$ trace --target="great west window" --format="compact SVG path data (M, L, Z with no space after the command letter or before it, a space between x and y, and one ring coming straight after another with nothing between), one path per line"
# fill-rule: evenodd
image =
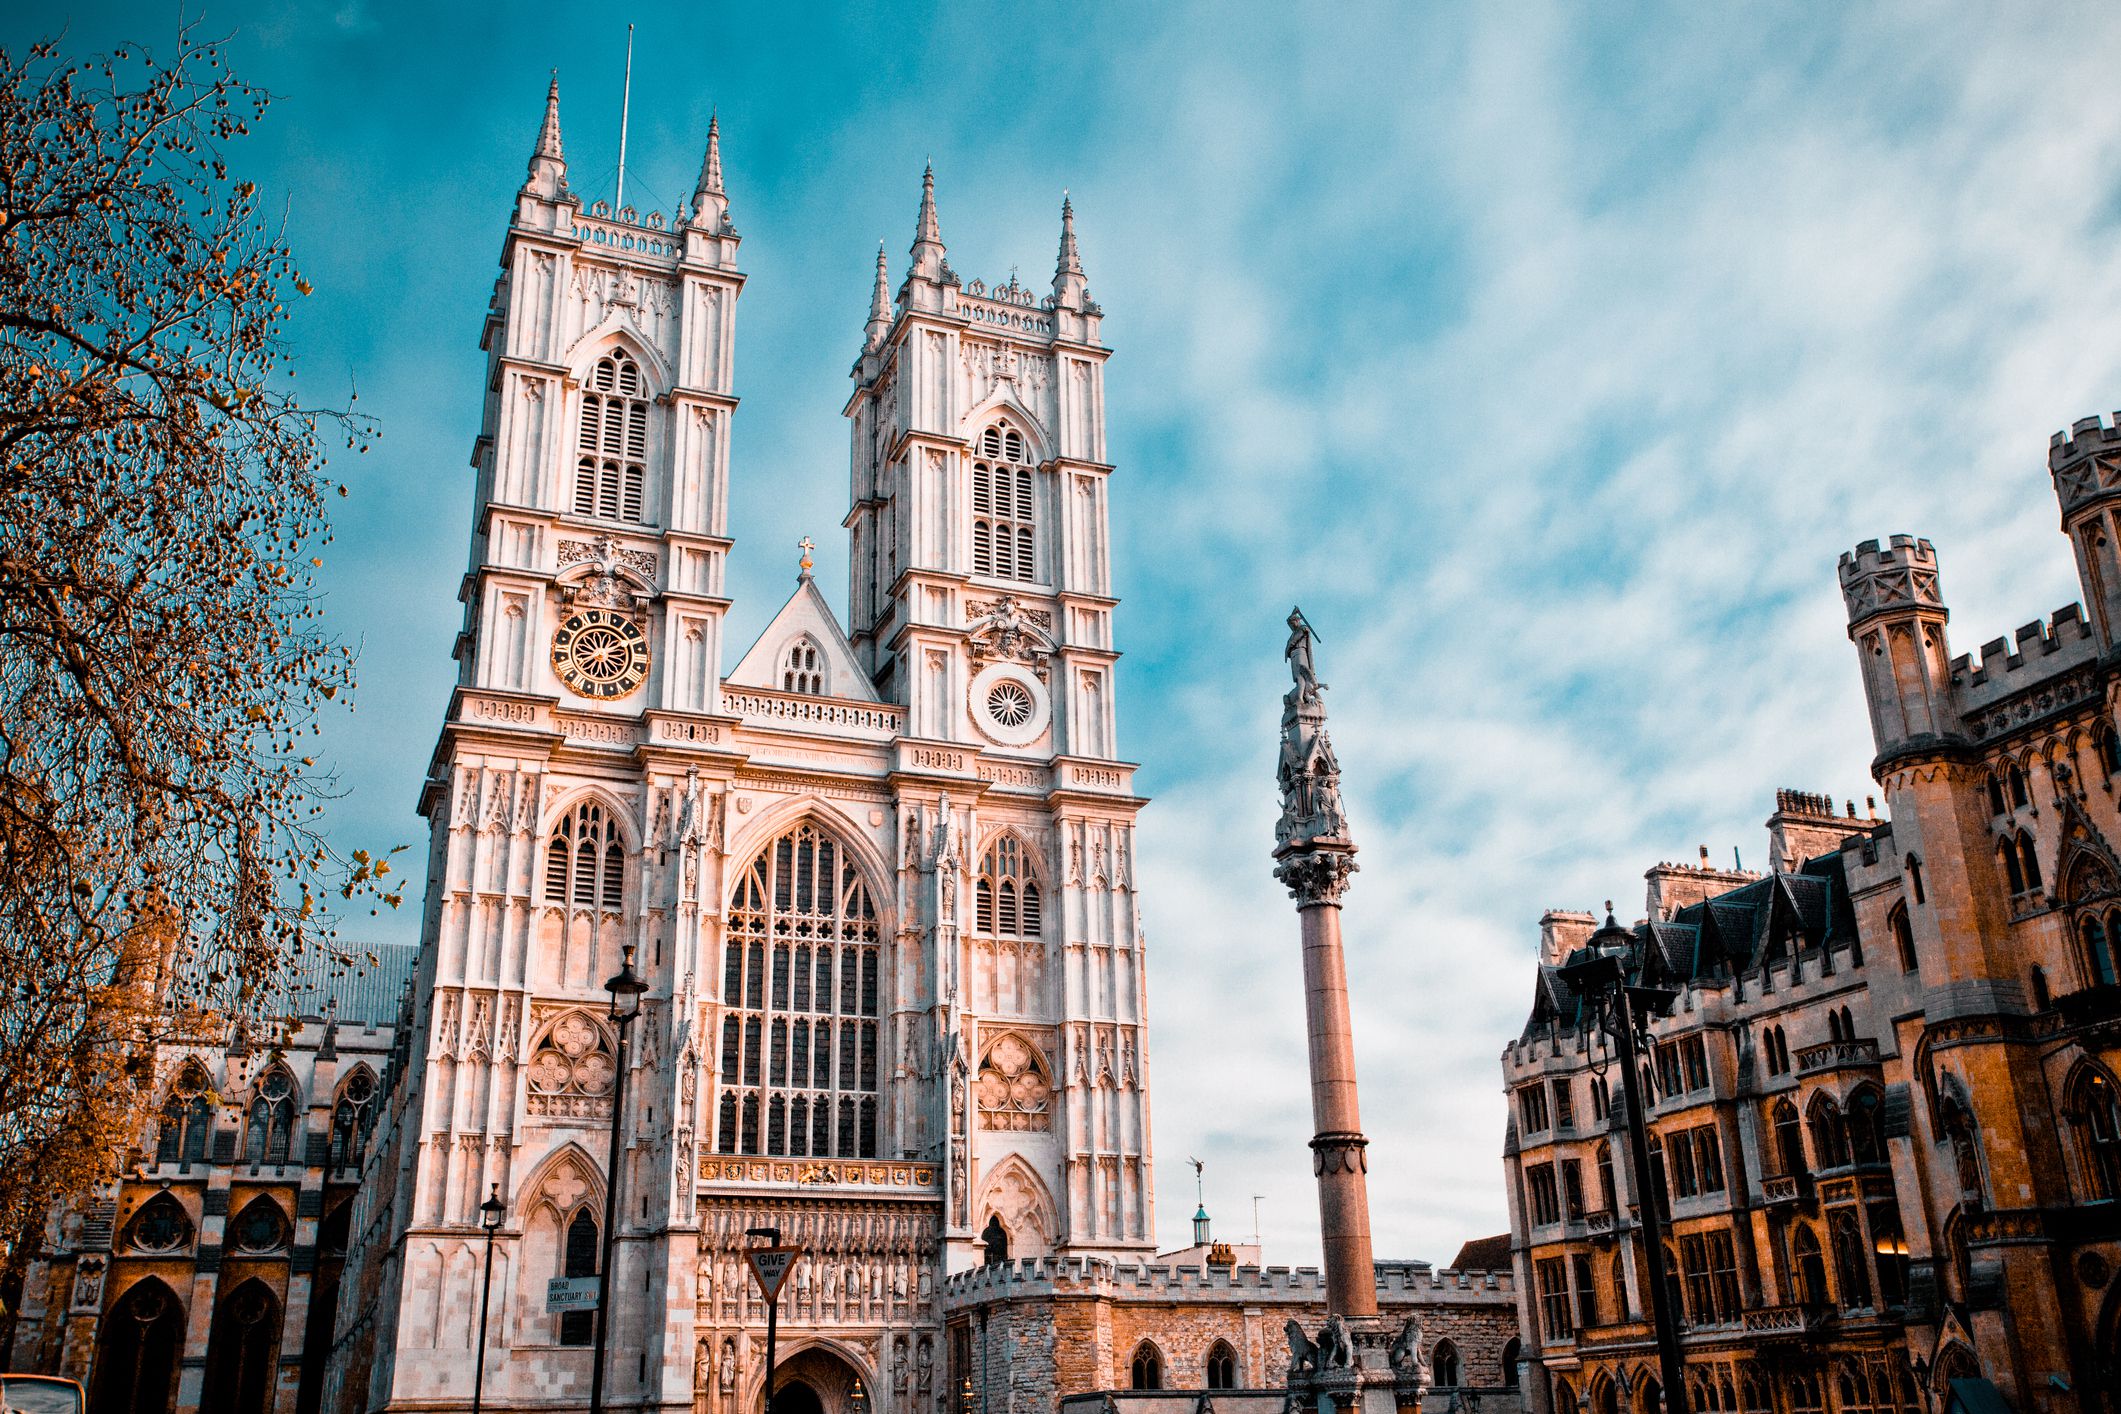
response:
M863 1158L877 1155L880 971L879 929L869 892L840 843L807 823L770 844L740 876L731 900L724 956L716 1148L723 1153Z

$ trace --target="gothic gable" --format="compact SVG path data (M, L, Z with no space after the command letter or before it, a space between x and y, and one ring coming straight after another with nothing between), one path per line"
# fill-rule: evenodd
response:
M806 576L725 680L729 686L804 691L817 695L864 702L881 701L857 660L853 648L815 582ZM815 674L816 687L798 684L790 674ZM791 654L806 646L810 651L791 664Z

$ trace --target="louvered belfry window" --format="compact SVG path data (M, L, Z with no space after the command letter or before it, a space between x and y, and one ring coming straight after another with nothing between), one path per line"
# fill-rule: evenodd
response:
M880 932L870 893L842 845L815 826L804 823L772 842L740 875L729 906L724 961L716 1148L725 1153L873 1159L878 1151Z
M649 403L640 366L625 350L615 350L597 361L583 392L573 507L575 514L640 523L644 518L644 490Z
M560 821L547 842L544 901L600 910L622 909L625 871L623 842L618 830L601 805L584 801Z
M976 887L975 908L975 932L989 936L1038 938L1041 931L1041 894L1020 840L1005 834L984 858Z
M998 424L985 429L979 440L973 468L973 568L976 575L1030 581L1036 576L1035 493L1033 470L1026 464L1025 443L1019 431Z

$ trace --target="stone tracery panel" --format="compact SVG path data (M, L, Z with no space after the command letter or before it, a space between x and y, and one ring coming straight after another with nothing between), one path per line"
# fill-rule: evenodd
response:
M561 1013L546 1029L532 1049L532 1058L527 1069L528 1109L532 1115L554 1118L609 1119L616 1071L611 1042L603 1026L584 1010L572 1009Z
M982 1062L976 1084L981 1129L1045 1131L1050 1128L1051 1084L1046 1064L1035 1045L1011 1032L994 1041Z

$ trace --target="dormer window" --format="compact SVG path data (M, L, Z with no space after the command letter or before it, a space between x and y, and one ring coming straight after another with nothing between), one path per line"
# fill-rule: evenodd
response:
M579 515L639 523L643 521L649 403L641 367L625 350L614 350L599 360L586 381L582 401L573 510Z
M979 440L973 470L973 572L981 576L1028 581L1036 579L1035 487L1033 470L1026 462L1026 449L1022 434L999 423L984 430Z

